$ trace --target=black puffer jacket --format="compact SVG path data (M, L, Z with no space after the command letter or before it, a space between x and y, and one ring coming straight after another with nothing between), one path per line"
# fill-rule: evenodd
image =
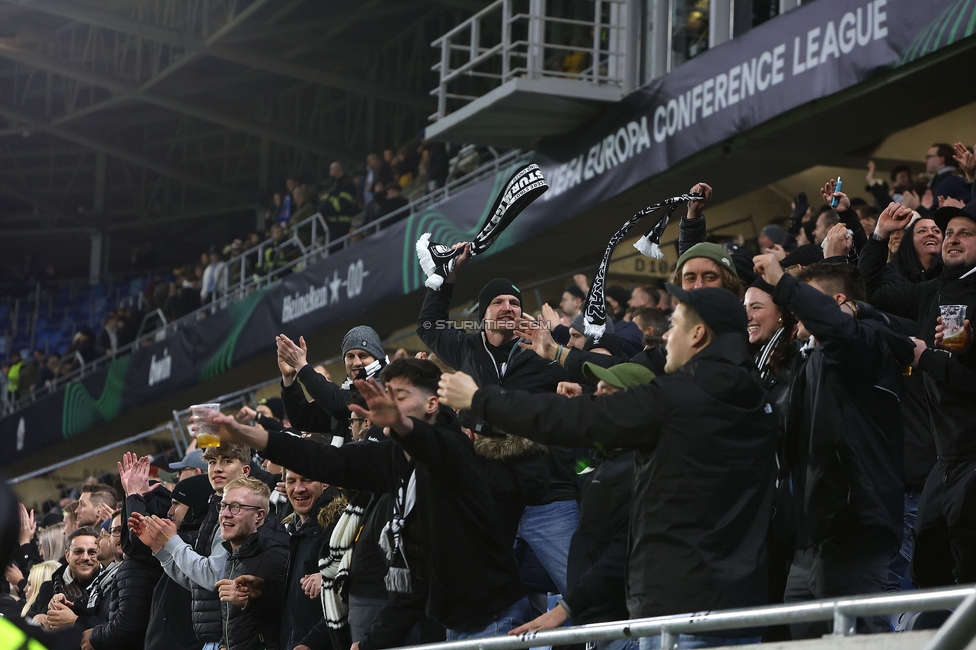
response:
M793 483L798 548L802 548L867 527L875 527L887 531L894 550L902 536L904 496L903 462L904 442L899 398L902 369L912 362L914 346L907 337L895 334L880 320L863 315L859 320L841 311L832 298L786 274L777 285L773 295L775 303L791 310L818 342L795 369L791 392L787 450Z
M966 318L976 322L976 272L965 278L960 277L971 269L943 267L941 277L918 284L888 281L885 275L887 244L872 238L864 249L858 264L867 285L869 302L881 310L917 321L919 336L929 346L922 354L915 370L925 372L925 390L939 457L949 461L976 459L976 346L971 347L966 354L950 353L933 347L937 319L940 315L939 305L966 305Z
M97 650L143 650L145 646L147 628L150 617L151 603L153 591L162 573L159 563L152 557L128 557L124 558L114 578L110 600L108 623L93 627L89 643Z
M335 488L329 487L320 496L307 520L303 524L295 513L285 522L285 528L290 535L285 587L283 592L281 626L281 647L290 650L299 644L312 647L306 637L323 616L322 606L319 598L308 598L300 582L304 576L319 573L318 562L323 544L328 544L332 531L346 501L339 494Z
M191 590L192 597L191 606L191 618L194 632L198 640L205 642L219 642L222 637L221 607L217 592L209 590L193 584ZM194 544L193 550L201 556L207 557L211 556L214 537L218 534L218 510L222 495L214 494L210 501L210 508L205 516Z
M251 575L265 579L263 597L253 600L245 610L226 602L221 603L224 642L228 650L277 650L280 646L280 627L282 596L284 589L289 549L288 533L276 518L270 516L257 531L245 540L241 547L232 552L228 544L224 542L229 554L224 577L232 580L243 575Z
M495 387L482 388L474 396L471 412L505 431L551 445L578 447L599 443L608 448L637 449L630 527L627 584L628 611L633 618L759 605L767 601L766 535L771 515L775 473L776 420L748 351L745 335L721 334L673 375L659 376L649 383L608 395L567 398L557 395L532 394Z

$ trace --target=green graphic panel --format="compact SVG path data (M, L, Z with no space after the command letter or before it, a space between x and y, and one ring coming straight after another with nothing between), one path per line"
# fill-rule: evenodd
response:
M115 360L110 365L102 393L96 401L81 382L73 382L66 385L62 415L62 434L64 438L69 438L86 430L98 420L109 421L118 415L122 402L122 392L130 357L126 356Z
M917 35L900 59L897 65L901 66L916 60L924 56L972 35L976 26L976 0L958 0L948 7L931 23Z
M431 233L431 242L447 245L451 245L459 241L470 241L482 226L497 194L502 191L506 183L519 164L513 164L496 173L491 192L479 217L471 229L464 229L455 224L436 207L430 208L422 213L411 215L408 220L404 235L403 262L402 274L404 295L422 288L426 278L420 266L416 252L416 242L426 232ZM484 255L486 257L508 248L517 240L516 219L498 238Z
M232 366L232 361L235 347L240 336L248 322L253 312L268 289L262 289L251 294L244 299L229 307L226 312L234 325L227 338L203 368L200 378L201 382L229 370Z

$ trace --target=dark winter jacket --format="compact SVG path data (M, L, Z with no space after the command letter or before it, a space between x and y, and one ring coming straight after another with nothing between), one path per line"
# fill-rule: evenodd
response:
M503 541L506 545L514 546L519 523L526 506L542 504L549 491L550 473L545 447L520 437L508 435L503 438L480 438L474 441L474 449L482 464L498 517Z
M940 305L959 304L967 306L966 318L976 322L976 273L960 278L968 269L951 269L944 267L939 278L916 284L885 281L885 261L887 257L887 243L871 238L858 263L867 287L869 302L881 310L917 321L919 336L929 346L921 355L918 365L913 370L925 372L925 389L937 449L940 457L950 461L976 458L976 347L971 347L966 354L951 353L933 347Z
M191 592L163 573L154 587L145 638L145 650L199 650L204 646L194 633L191 618ZM144 496L136 495L129 496L124 503L127 514L138 512L143 515L165 516L168 509L164 500L155 499L157 490ZM200 525L206 514L192 509L187 512L178 531L180 539L193 546L198 534ZM141 544L135 536L129 535L130 542Z
M792 311L818 343L810 351L802 350L791 388L787 451L793 483L798 548L805 548L835 536L853 534L867 526L889 531L893 550L901 538L904 496L903 461L903 428L899 399L901 370L911 363L914 346L908 338L894 333L880 320L863 313L859 320L843 312L832 298L786 274L776 286L773 296L775 303Z
M343 389L315 371L312 365L308 364L299 371L295 381L286 388L282 382L281 395L289 420L293 426L303 431L325 434L330 433L344 437L348 437L350 412L348 406L354 391ZM314 401L310 403L306 398L302 386Z
M454 369L471 375L479 386L499 385L511 389L519 389L531 392L554 392L559 381L567 380L567 375L561 366L541 357L532 351L515 345L504 368L489 351L485 335L480 332L468 334L453 327L449 318L450 303L454 288L453 284L445 283L439 291L428 290L418 320L417 335L443 363Z
M482 388L474 396L472 412L505 431L551 445L604 447L637 450L628 548L627 603L632 618L759 605L767 601L766 535L771 513L775 473L776 422L748 350L745 334L725 334L716 338L673 375L658 376L649 383L608 395L567 398L557 395L532 395L499 387Z
M68 569L68 565L64 564L53 572L52 578L41 585L38 591L38 595L27 616L32 617L42 613L47 613L51 598L56 594L65 592L65 573ZM97 575L92 582L83 588L83 597L75 600L72 611L79 616L85 616L87 612L87 605L90 593L97 579Z
M461 431L452 411L443 408L435 425L413 419L414 429L408 436L393 436L381 442L328 447L282 434L270 433L265 456L308 477L350 489L393 493L409 475L408 453L416 465L416 504L404 533L422 551L427 567L430 589L426 610L429 617L449 628L488 622L524 595L518 580L512 550L503 543L485 477L471 442Z
M191 618L194 632L198 640L206 642L216 642L222 638L221 607L217 592L214 590L206 589L196 584L192 584ZM204 557L209 557L212 552L215 535L219 535L218 526L219 504L221 500L221 494L214 494L210 501L210 507L201 524L193 549L196 553Z
M563 599L571 611L573 625L628 619L628 614L625 593L625 583L627 556L627 540L634 475L635 451L612 453L598 463L593 471L588 474L582 492L578 525L571 542L567 570L568 593Z
M223 601L221 607L224 641L228 650L277 650L280 646L280 627L282 602L288 558L289 535L274 516L265 519L264 523L234 552L228 542L223 543L229 554L224 578L232 580L244 575L251 575L264 579L263 596L252 601L244 609Z
M114 578L111 592L108 622L94 627L91 632L90 643L97 650L143 650L146 646L146 633L150 617L152 593L162 573L158 561L150 557L125 557L118 569Z
M304 523L294 513L285 523L285 528L289 535L289 550L281 612L281 647L290 650L298 645L313 645L306 637L312 629L323 617L322 605L318 598L308 598L300 582L304 576L319 573L318 561L323 544L328 544L333 529L341 511L331 504L335 501L344 507L346 500L340 497L337 490L330 487L323 492Z

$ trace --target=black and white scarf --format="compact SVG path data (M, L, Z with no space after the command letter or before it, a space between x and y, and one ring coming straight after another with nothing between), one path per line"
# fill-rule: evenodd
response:
M484 223L471 243L471 257L484 253L495 242L498 237L526 207L547 191L549 187L538 166L532 163L522 166L516 170L503 189L496 197ZM449 246L430 242L431 233L424 233L416 243L416 249L421 266L427 277L424 285L431 289L439 290L447 276L453 271L462 249L453 249Z
M348 597L347 588L353 548L361 529L361 523L370 494L365 492L356 494L346 506L344 511L336 523L328 544L323 547L323 552L318 561L319 570L323 577L320 596L324 616L327 626L334 631L346 626L348 610Z
M649 245L642 247L635 245L643 254L654 257L651 236L658 230L657 226L664 223L657 235L658 254L660 254L659 245L660 238L674 209L679 204L704 198L702 194L687 193L679 196L670 198L643 209L628 220L613 236L607 246L587 296L584 314L584 334L598 343L604 332L606 321L605 292L605 278L612 254L616 246L624 239L631 228L642 219L668 205L668 211L658 224L642 238Z
M770 374L771 370L769 366L775 349L784 332L784 328L780 327L766 343L762 346L757 355L755 361L756 365L759 370L761 378L766 381Z
M398 488L393 503L393 515L391 521L387 523L380 535L380 547L385 553L390 565L385 581L386 590L391 593L411 593L410 569L404 546L404 531L407 519L416 504L416 462L410 461L404 474L400 479Z

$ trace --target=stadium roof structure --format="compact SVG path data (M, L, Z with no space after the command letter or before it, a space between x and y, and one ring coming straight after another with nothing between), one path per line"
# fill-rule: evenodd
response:
M0 0L0 229L5 235L0 254L58 246L60 264L88 261L88 235L94 231L113 233L117 255L127 243L171 235L185 238L189 225L204 239L215 226L254 211L287 176L323 179L332 160L359 165L368 151L402 144L422 130L436 102L427 93L433 85L430 41L486 4L473 0L175 0Z

